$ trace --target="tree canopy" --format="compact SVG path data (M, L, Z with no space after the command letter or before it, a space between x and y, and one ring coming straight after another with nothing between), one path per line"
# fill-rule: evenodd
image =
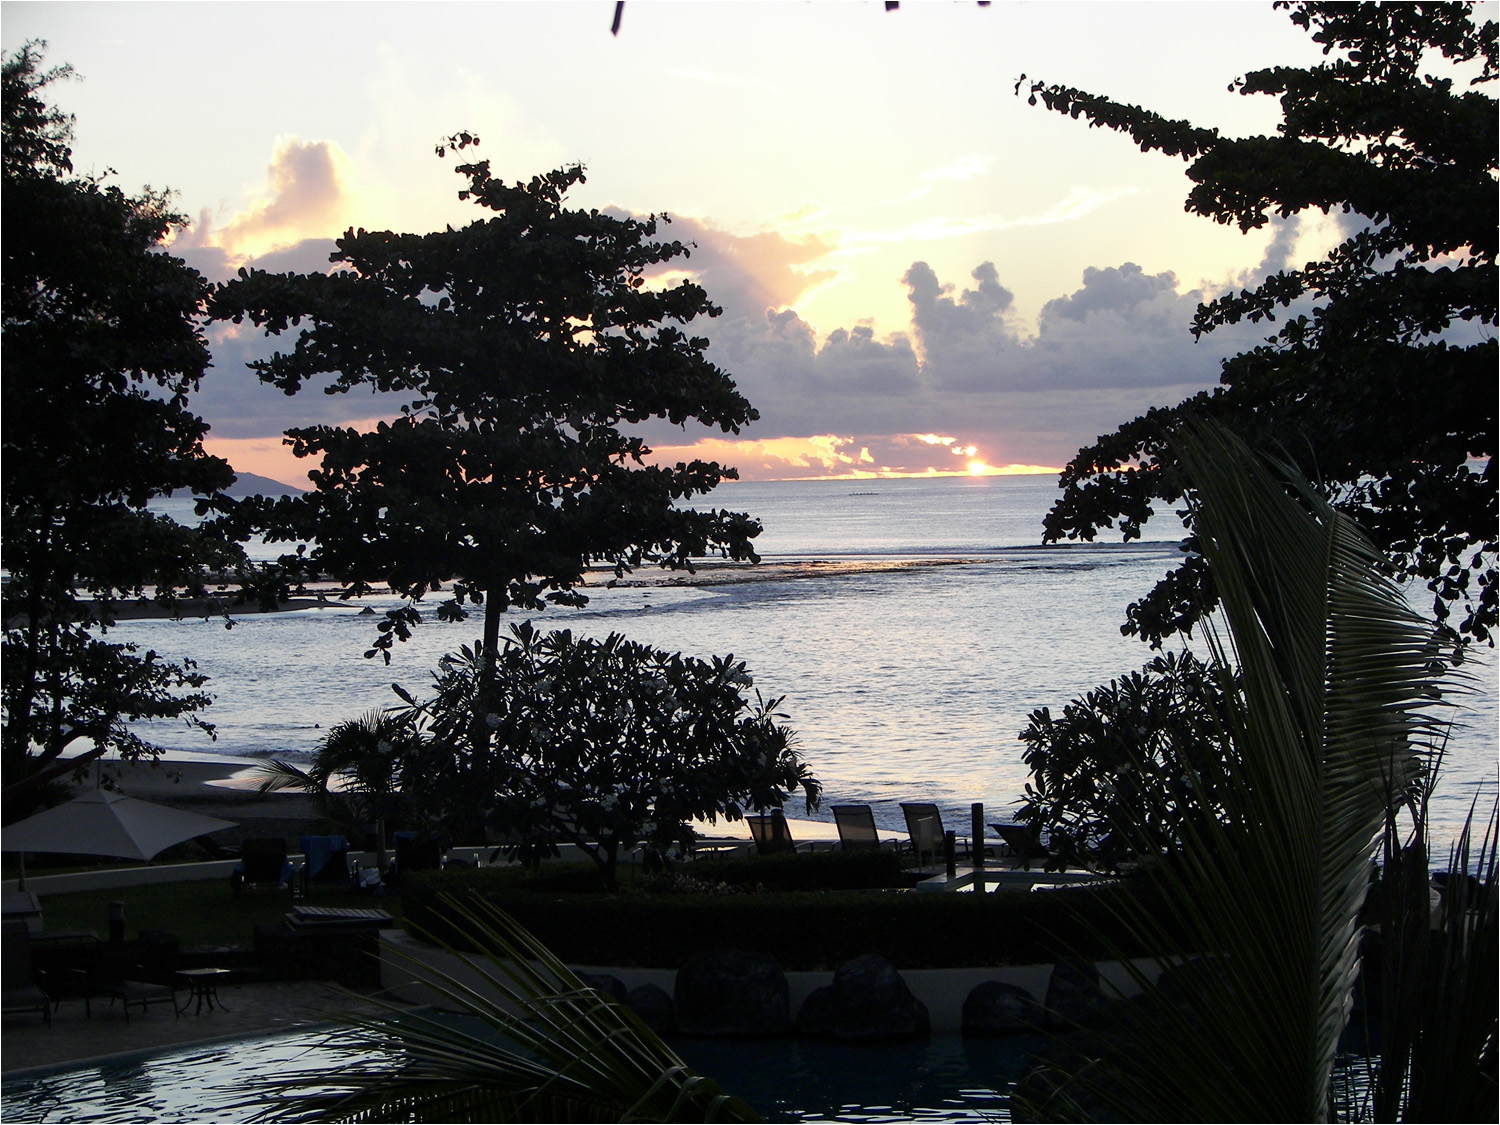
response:
M465 226L422 235L350 230L338 241L331 272L299 275L245 271L214 293L210 306L215 317L250 322L278 335L300 327L294 346L254 365L261 380L291 394L319 381L330 395L363 388L411 395L398 416L368 432L319 425L287 431L296 455L321 458L307 496L249 503L246 510L272 541L313 541L307 564L338 577L351 597L384 585L410 602L385 620L370 655L385 655L418 618L413 602L452 584L439 616L460 619L468 602L485 606L484 653L492 662L504 609L586 601L579 589L589 566L612 566L619 573L652 560L680 567L711 551L749 560L759 526L741 514L680 509L676 503L707 491L736 472L711 461L647 466L648 445L621 428L655 418L683 426L690 419L732 432L758 416L727 375L706 359L706 342L679 327L718 312L697 284L648 285L646 272L690 252L681 242L655 242L659 218L628 219L564 206L566 192L585 177L577 165L511 185L492 176L488 160L459 165L465 186L458 194L489 214ZM461 133L438 150L466 148L478 139Z
M1248 231L1311 210L1342 213L1346 237L1326 257L1201 305L1191 328L1196 336L1236 322L1284 321L1262 345L1224 361L1220 386L1169 409L1154 409L1080 451L1062 473L1063 494L1045 520L1045 539L1091 538L1116 522L1126 539L1135 537L1158 503L1177 503L1187 489L1168 436L1185 416L1216 417L1262 448L1276 448L1362 525L1401 573L1428 584L1435 616L1464 640L1492 641L1497 611L1496 368L1496 101L1478 88L1496 79L1496 24L1476 25L1471 4L1277 3L1322 46L1328 61L1309 68L1273 67L1250 73L1230 86L1242 94L1279 96L1283 119L1275 135L1235 138L1065 86L1031 82L1030 102L1128 135L1146 152L1157 151L1189 161L1187 210ZM1215 603L1212 581L1200 557L1194 555L1130 609L1125 629L1155 644L1193 623ZM1460 67L1474 73L1467 88L1453 72ZM1449 73L1433 75L1441 55Z
M811 810L819 803L821 788L795 749L793 732L778 721L780 700L749 699L753 681L744 663L731 655L704 660L661 651L614 633L601 640L575 636L566 629L544 634L525 622L515 625L499 653L492 686L483 685L480 655L470 647L441 661L434 698L421 702L397 688L408 702L407 721L435 751L425 756L447 780L448 801L437 801L460 817L473 812L527 862L558 853L559 845L574 845L596 861L607 889L615 889L619 857L639 844L660 859L674 846L686 852L694 841L693 820L739 819L745 809L780 808L800 788ZM469 743L470 717L476 713L494 741L492 758L476 758Z
M205 563L221 566L239 557L231 545L148 512L147 501L181 488L208 497L234 482L229 464L206 454L201 443L208 428L186 405L209 363L199 323L206 284L199 274L162 250L162 241L180 218L169 210L166 195L149 189L132 198L101 176L77 177L71 163L72 119L44 101L45 87L72 73L67 67L43 69L41 43L29 43L3 62L3 397L5 614L3 674L5 780L8 794L25 774L34 782L56 768L58 756L81 739L93 744L89 757L113 748L130 757L155 749L129 730L127 721L178 716L204 726L195 715L208 701L197 669L103 639L121 597L171 597L182 589L201 589Z

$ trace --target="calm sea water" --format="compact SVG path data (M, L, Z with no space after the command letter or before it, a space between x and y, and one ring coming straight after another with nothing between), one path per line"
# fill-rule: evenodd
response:
M1021 796L1026 778L1018 735L1033 709L1054 708L1150 659L1148 647L1119 633L1125 606L1176 564L1180 524L1169 514L1148 527L1143 542L1040 547L1041 520L1057 491L1052 477L729 483L711 496L712 505L751 512L766 525L757 547L766 560L797 563L800 577L705 586L599 587L586 608L535 614L537 624L598 636L618 631L637 641L701 656L730 653L745 660L765 697L785 697L781 707L825 790L825 803L870 803L883 829L904 831L899 801L938 802L951 829L967 827L971 801L1002 817ZM218 742L180 726L156 725L149 736L171 750L306 757L330 724L394 702L392 681L421 694L439 657L478 637L479 621L442 625L431 613L412 641L398 647L390 666L361 658L376 630L358 606L343 604L291 613L240 615L232 631L216 620L128 622L115 632L172 657L192 656L211 677ZM1494 793L1497 732L1495 662L1487 651L1468 665L1476 688L1456 717L1436 817L1442 838L1456 829L1481 786ZM820 573L839 563L932 560L944 565L869 573ZM369 599L378 612L396 600ZM191 505L167 501L178 515Z

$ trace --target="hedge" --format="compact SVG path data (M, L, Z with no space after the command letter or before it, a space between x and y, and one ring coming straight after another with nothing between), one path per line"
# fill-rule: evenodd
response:
M1046 963L1070 954L1102 959L1119 951L1131 956L1149 953L1130 942L1115 920L1119 904L1133 890L1122 884L1052 890L1044 893L936 894L874 890L772 891L749 893L669 893L648 883L615 895L564 889L557 883L579 878L571 875L525 878L504 869L425 872L406 881L402 892L405 919L417 932L462 948L466 943L445 918L440 896L477 894L497 904L568 963L676 969L695 951L729 947L770 954L787 970L827 970L864 953L881 953L902 969ZM696 879L707 865L693 865Z

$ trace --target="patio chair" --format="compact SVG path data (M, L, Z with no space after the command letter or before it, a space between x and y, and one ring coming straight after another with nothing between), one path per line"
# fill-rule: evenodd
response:
M3 932L0 936L0 956L3 960L3 970L0 975L3 980L3 1010L5 1014L39 1011L46 1026L50 1027L52 999L44 988L32 963L29 932L25 921L17 920L3 922Z
M84 1001L86 1017L91 1018L93 1000L120 1001L128 1025L131 1004L140 1004L143 1015L151 1003L172 1002L175 1017L179 1015L175 994L176 938L158 934L148 940L145 936L136 948L104 943L74 947L77 952L68 958L68 967L53 970L48 980L55 1009L64 1000L78 999ZM169 937L169 944L156 939Z
M350 890L354 882L350 869L349 843L344 836L302 836L300 840L300 846L306 861L302 871L303 894L307 894L315 887Z
M864 805L834 805L832 809L840 840L842 851L879 850L880 844L871 806Z
M946 832L938 806L933 803L914 803L900 804L905 817L912 850L916 856L919 869L925 869L924 855L931 857L932 865L936 867L943 852ZM962 849L965 854L970 851L967 838L959 838L963 845Z
M775 809L768 814L760 815L748 815L744 818L750 828L759 856L794 853L798 849L791 836L789 827L781 810Z
M277 889L292 890L294 874L283 837L250 838L243 841L241 859L231 875L231 889L236 898L246 889L269 885Z

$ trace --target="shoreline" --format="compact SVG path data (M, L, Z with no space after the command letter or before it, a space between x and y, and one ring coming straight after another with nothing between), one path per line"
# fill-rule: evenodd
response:
M777 560L757 564L717 561L696 564L694 571L642 569L617 580L610 569L591 570L579 589L701 587L859 575L911 572L942 567L992 564L998 559L966 556L943 557ZM315 609L340 609L362 604L362 599L341 599L339 585L332 582L309 583L307 595L292 597L271 611L249 602L235 603L233 595L181 598L170 608L150 601L134 601L117 604L113 610L113 620L179 620L299 612ZM382 591L374 597L392 597L390 591Z
M1114 544L1067 542L996 547L988 550L950 555L931 554L805 557L767 556L759 564L711 559L696 563L692 572L644 566L619 579L609 567L588 570L579 590L707 587L867 575L910 573L953 567L993 566L1023 554L1105 550L1137 551L1154 548L1178 548L1177 542L1144 541ZM173 606L162 606L147 599L119 602L112 609L113 621L206 619L346 608L363 603L363 599L342 599L340 584L331 580L319 580L306 584L305 593L291 598L272 610L263 610L253 602L236 602L234 593L179 598ZM7 620L7 628L24 625L24 615ZM370 595L377 598L395 597L388 589Z
M255 771L264 761L244 757L173 753L152 762L99 761L97 770L112 778L117 789L125 795L179 809L228 818L316 821L320 819L311 797L294 789L261 794ZM751 840L750 830L745 820L730 821L721 818L715 823L695 822L694 827L704 840ZM787 818L793 838L799 842L830 842L838 839L836 824L827 822ZM90 761L81 789L94 783L96 763Z

